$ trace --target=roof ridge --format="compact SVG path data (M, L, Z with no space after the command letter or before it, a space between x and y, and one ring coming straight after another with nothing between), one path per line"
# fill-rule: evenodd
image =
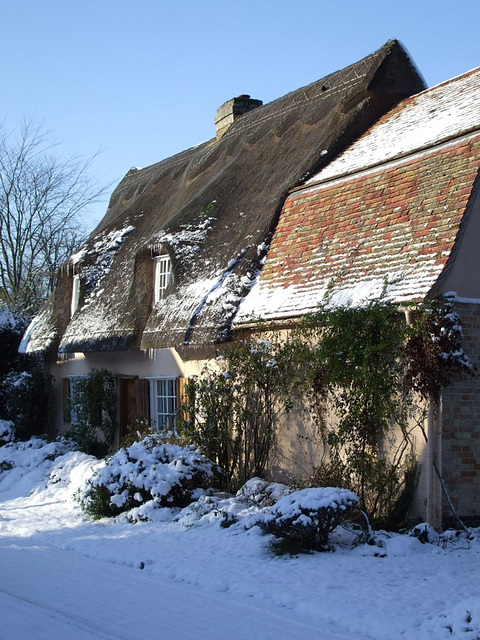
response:
M260 125L277 116L281 112L287 114L301 106L320 97L335 95L349 86L355 84L361 78L370 74L372 79L385 59L395 47L400 47L414 65L408 52L402 43L395 39L390 39L378 49L359 60L324 76L304 86L291 91L243 115L236 123L241 125L244 131ZM325 89L325 83L334 77L338 78L336 86ZM234 135L238 129L231 126L221 139ZM310 95L306 94L308 90L312 91L315 87L319 87L317 91ZM372 68L372 61L378 57L378 64ZM359 68L363 68L363 73L354 73ZM297 100L294 95L303 96ZM289 103L293 98L293 104Z

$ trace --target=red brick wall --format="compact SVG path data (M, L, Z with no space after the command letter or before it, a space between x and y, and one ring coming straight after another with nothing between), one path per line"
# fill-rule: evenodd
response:
M460 315L464 338L464 349L471 361L479 367L478 375L474 377L465 377L445 389L443 395L443 433L442 460L443 474L450 496L459 515L465 517L477 517L480 521L480 304L457 303L457 310ZM450 516L448 505L444 502L444 517Z

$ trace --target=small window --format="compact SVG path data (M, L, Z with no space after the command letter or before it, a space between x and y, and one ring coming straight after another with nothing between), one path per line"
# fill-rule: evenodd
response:
M176 418L178 406L177 397L177 380L174 378L158 378L156 379L150 379L150 416L157 429L161 430L166 429L175 429L176 425Z
M73 278L72 296L71 301L71 315L72 317L78 308L80 296L80 275L74 275Z
M64 422L73 424L81 421L81 405L84 392L84 382L87 376L83 375L78 375L76 376L69 376L63 379L63 408Z
M167 253L163 253L155 258L154 287L154 302L155 304L164 298L165 294L171 280L171 262L170 257Z

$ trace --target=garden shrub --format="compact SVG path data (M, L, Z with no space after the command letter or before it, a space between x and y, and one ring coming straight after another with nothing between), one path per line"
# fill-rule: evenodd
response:
M184 507L192 502L194 493L197 489L204 489L215 484L218 479L219 471L216 465L201 455L198 449L192 445L184 446L165 442L160 435L146 437L126 448L122 448L106 460L105 466L98 470L87 482L85 487L78 497L81 506L90 515L96 518L114 516L151 502L148 508L171 507Z
M225 472L225 490L234 491L250 478L264 475L275 451L277 433L282 413L290 408L291 372L291 351L275 336L269 335L261 339L247 337L224 349L224 355L217 358L217 368L206 367L198 378L191 379L186 389L186 397L180 411L179 432L199 446L204 454L218 463Z
M30 318L13 312L5 308L0 308L0 380L13 370L17 370L21 359L18 353L18 349L23 335L30 321Z
M403 464L412 451L408 428L409 393L403 393L403 354L406 326L404 319L395 305L384 300L374 300L362 307L342 306L331 308L326 301L315 314L307 317L295 338L300 342L299 357L306 377L315 418L323 439L324 449L330 455L316 471L313 483L321 481L352 489L358 496L370 519L385 517L401 492ZM392 459L385 455L394 430L401 436Z
M13 422L6 420L0 420L0 447L7 443L15 441L15 435Z
M116 427L117 399L113 375L108 369L92 369L89 374L77 380L72 390L71 405L71 414L72 426L67 435L77 442L80 450L88 454L103 457L112 449Z
M262 508L272 506L283 497L293 492L293 489L285 484L269 482L257 477L248 480L236 493L236 497L248 503Z
M51 398L51 377L45 372L43 360L40 356L26 356L17 352L23 335L29 323L29 318L12 312L5 308L0 308L0 417L13 422L15 426L15 438L22 440L26 440L33 436L52 432L50 404Z
M75 447L73 442L62 437L59 438L54 441L49 441L44 438L34 437L26 441L18 441L6 443L4 446L0 447L0 477L3 472L14 470L9 479L9 486L14 486L25 474L31 474L38 478L42 477L42 470L51 468L53 461L69 452L74 451Z
M19 371L13 370L5 376L2 382L0 391L1 403L3 407L3 417L13 422L16 440L27 440L32 437L46 434L51 435L53 430L51 405L52 397L52 377L45 371L42 360L31 357L24 362L25 368Z
M354 493L346 489L327 487L311 488L296 491L282 498L266 512L259 524L264 531L275 535L288 543L291 551L307 551L311 550L324 551L329 550L328 543L329 534L340 524L352 514L353 509L358 503L359 499Z

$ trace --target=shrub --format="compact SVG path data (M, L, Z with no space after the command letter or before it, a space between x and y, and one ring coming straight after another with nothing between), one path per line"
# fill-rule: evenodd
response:
M10 372L18 368L20 360L18 350L22 337L31 319L13 312L5 308L0 308L0 379L2 379Z
M105 466L99 470L87 482L86 486L78 497L81 506L88 514L96 518L114 516L153 501L152 508L165 507L184 507L193 501L194 490L215 484L219 469L193 446L182 446L165 442L159 435L149 436L127 448L123 447L107 460Z
M327 551L329 534L343 521L351 515L352 510L357 504L359 499L354 493L348 490L339 488L324 487L305 489L294 492L280 499L264 516L263 520L259 524L264 531L275 535L289 543L291 551L310 550Z
M9 442L0 448L0 478L5 471L13 471L8 480L8 490L18 484L20 492L23 485L20 481L22 477L30 474L35 483L44 478L45 472L49 471L54 460L74 450L74 443L64 438L59 438L54 441L49 441L44 438L35 437L25 441Z
M224 349L224 356L217 358L217 368L206 367L198 377L189 381L186 390L186 396L180 410L179 432L198 445L209 458L216 461L225 472L225 489L232 492L250 478L264 475L275 452L277 434L282 414L290 409L291 379L291 349L274 336L269 334L269 339L246 338L238 341Z
M2 381L0 392L1 403L3 410L3 416L14 423L15 437L19 440L27 440L32 437L52 433L51 414L52 384L52 377L44 369L42 361L31 357L25 364L27 370L17 371L11 371Z
M13 422L15 426L15 435L17 439L26 440L33 436L51 432L50 414L51 386L51 377L45 372L43 360L40 356L27 356L18 353L20 342L29 322L29 318L20 315L5 308L0 308L0 416Z
M7 443L15 441L15 435L13 422L6 420L0 420L0 447Z
M236 493L236 497L245 502L251 505L255 505L261 508L273 506L278 500L288 494L292 493L293 489L281 483L272 483L257 477L255 477L248 480Z
M81 451L99 457L104 456L112 450L116 426L117 398L115 391L113 374L106 369L92 369L88 375L79 379L73 388L71 402L72 426L68 434L78 445Z

